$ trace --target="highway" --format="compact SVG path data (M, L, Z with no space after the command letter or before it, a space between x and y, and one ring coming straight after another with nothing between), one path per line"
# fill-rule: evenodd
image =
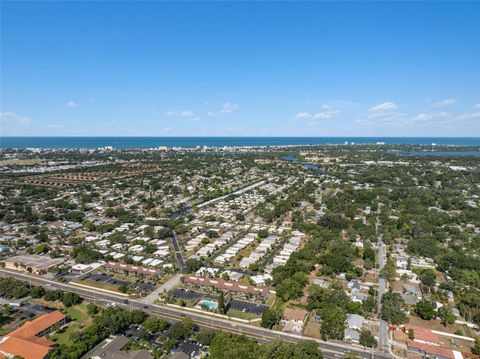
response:
M112 294L75 286L71 284L57 282L37 276L29 274L0 269L0 276L5 277L11 277L49 288L53 288L76 293L86 299L99 305L105 305L113 303L128 310L138 309L144 311L150 315L166 319L171 322L177 321L186 318L193 320L199 327L231 332L237 334L242 334L255 339L260 342L269 342L276 339L292 342L298 342L304 340L316 340L326 359L342 358L345 352L354 352L366 359L392 359L393 357L387 353L364 348L359 346L340 343L327 342L298 335L276 331L224 319L177 308L153 304L144 304L137 300L127 299L119 295Z

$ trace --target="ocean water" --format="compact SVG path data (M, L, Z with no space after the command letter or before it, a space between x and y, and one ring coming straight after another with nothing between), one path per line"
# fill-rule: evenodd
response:
M192 148L198 146L214 146L218 147L229 146L275 146L298 145L335 144L342 144L346 142L361 144L383 142L390 144L430 145L434 143L438 145L465 146L480 146L480 137L0 137L0 148L96 148L110 146L117 148L152 148L160 146Z

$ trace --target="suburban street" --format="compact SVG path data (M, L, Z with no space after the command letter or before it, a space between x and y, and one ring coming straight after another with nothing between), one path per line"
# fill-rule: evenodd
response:
M128 299L123 296L75 286L72 284L58 282L32 275L0 269L0 276L7 277L11 277L49 288L59 289L76 293L89 301L95 301L96 304L101 305L114 304L129 310L138 309L146 312L150 315L160 317L170 321L177 321L183 318L190 318L199 326L205 328L210 328L245 335L256 339L261 342L268 342L277 339L293 342L298 342L302 340L316 340L326 359L341 358L345 352L354 352L366 359L392 359L391 355L387 353L374 350L368 350L359 346L340 343L327 342L298 335L275 331L208 315L193 312L183 309L178 309L173 307L150 304L145 304L138 300L134 300Z
M388 350L389 345L388 344L388 326L386 321L379 317L379 325L378 348L381 350ZM383 240L383 235L378 236L378 254L379 272L383 269L385 261L385 250ZM386 282L385 278L381 275L379 275L379 288L378 292L379 294L378 298L379 302L379 307L381 310L381 297L385 294L386 290Z
M185 266L183 255L177 239L175 231L172 231L172 242L174 250L176 260L179 267L180 272L184 274Z
M261 180L259 181L254 183L240 188L227 194L217 197L207 201L201 203L196 206L197 208L201 208L224 199L228 197L228 196L237 195L243 193L260 186L265 183L265 180Z
M390 350L388 330L388 325L386 321L382 319L380 315L381 309L381 300L386 291L387 284L385 278L380 274L384 267L385 263L385 246L383 240L383 234L378 234L380 226L381 203L379 203L377 211L377 216L375 226L378 237L377 245L378 249L377 258L378 256L378 278L379 282L378 295L378 305L377 309L379 314L379 322L378 345L378 350L389 352Z
M166 282L161 285L151 293L143 298L139 300L141 302L145 304L153 304L163 292L167 292L171 290L177 286L181 283L181 274L176 274Z

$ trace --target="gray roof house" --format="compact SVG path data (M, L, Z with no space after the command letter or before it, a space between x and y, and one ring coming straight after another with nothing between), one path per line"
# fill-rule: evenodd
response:
M128 338L124 336L119 336L112 339L108 339L99 344L91 355L91 359L153 359L153 357L148 351L144 349L127 352L122 350L128 342Z
M418 299L417 295L408 293L402 293L401 296L404 301L406 305L410 305L412 306L417 304L418 300Z
M417 295L415 296L420 297L420 290L413 286L408 284L404 284L403 287L403 293L408 294Z
M360 334L357 330L349 328L348 328L344 330L344 339L346 340L350 340L355 342L359 342L360 338Z
M353 329L360 330L362 327L365 320L366 319L362 316L357 314L347 314L346 323L346 324L349 329Z

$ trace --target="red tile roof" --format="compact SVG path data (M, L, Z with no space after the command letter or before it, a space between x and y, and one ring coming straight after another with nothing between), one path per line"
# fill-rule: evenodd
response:
M50 346L45 346L33 343L29 340L15 337L4 337L4 341L0 345L0 352L11 355L17 355L26 359L42 359L46 357L48 353L51 348Z
M410 341L406 343L408 347L412 347L417 349L423 352L428 355L432 355L444 357L444 358L455 359L454 352L450 349L442 348L440 347L412 341Z
M243 293L248 293L252 294L265 295L268 293L268 289L264 288L258 288L254 286L249 285L245 285L233 282L227 282L222 279L211 279L207 277L185 276L184 278L184 282L200 286L204 286L213 287L217 289Z
M26 322L23 326L9 333L0 339L0 355L18 355L26 359L40 359L44 358L55 343L44 337L39 337L36 335L51 327L65 318L64 314L58 311L55 311L41 316L31 321Z
M419 340L431 343L435 343L439 346L441 342L437 334L433 333L431 330L421 327L416 326L412 326L407 324L404 331L407 333L409 329L412 329L414 333L414 340Z

